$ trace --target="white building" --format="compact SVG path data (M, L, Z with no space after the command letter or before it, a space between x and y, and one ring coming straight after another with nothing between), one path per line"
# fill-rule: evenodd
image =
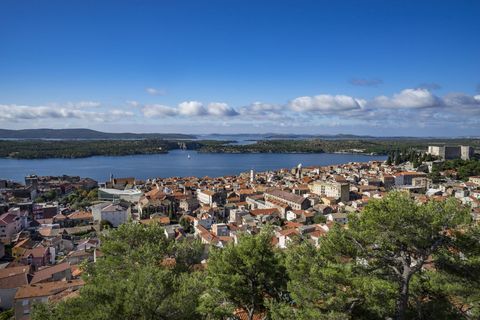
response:
M341 202L348 202L350 195L350 188L349 183L342 183L331 181L333 182L323 181L315 181L311 187L312 193L322 196L331 197L336 199L340 199Z
M208 190L197 190L197 198L200 203L206 204L211 206L215 203L219 204L224 202L224 201L226 197L225 193Z
M133 203L138 202L143 194L143 192L139 190L133 189L120 190L111 188L99 188L98 192L98 196L99 200L105 201L122 200L128 201Z
M117 227L121 224L126 223L129 219L131 215L131 210L130 206L125 206L119 203L105 202L92 206L92 212L94 220L99 222L104 220L110 222L113 227Z

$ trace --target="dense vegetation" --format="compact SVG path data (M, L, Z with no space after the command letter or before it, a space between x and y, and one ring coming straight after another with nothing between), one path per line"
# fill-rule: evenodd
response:
M247 153L310 153L333 152L353 152L384 155L394 151L405 150L409 150L426 151L428 145L436 144L469 145L480 149L480 140L476 139L453 139L449 140L429 139L395 139L389 140L385 139L351 140L344 139L340 140L334 140L309 139L305 140L262 140L254 144L244 145L230 145L232 144L223 145L219 144L202 146L199 151L206 152Z
M463 209L453 198L445 202L432 201L423 205L418 205L404 194L392 193L382 200L372 200L361 214L351 215L348 229L336 226L321 240L318 248L309 242L296 241L283 251L272 246L272 230L268 226L256 235L243 234L236 245L230 244L224 249L211 249L206 270L197 267L201 257L202 245L194 241L167 242L159 225L126 224L106 234L102 240L103 257L95 264L85 266L85 285L79 297L48 306L41 304L34 306L32 320L61 319L232 319L232 314L241 311L248 319L259 318L278 320L295 319L478 319L480 315L480 229L472 223L468 209Z
M195 265L200 262L203 247L199 242L193 241L173 242L166 239L162 228L158 225L146 226L132 223L123 225L103 236L102 241L102 250L103 256L96 264L85 265L85 278L86 284L83 288L79 298L75 298L59 304L54 308L43 305L36 307L32 319L178 319L198 319L197 307L199 303L199 298L205 287L201 279L201 273L195 270ZM175 257L175 263L171 262Z
M117 156L141 154L154 154L165 153L173 149L177 149L184 145L189 149L197 149L203 145L214 144L220 144L225 142L205 141L181 141L152 139L150 140L64 140L60 141L42 140L0 140L0 157L7 157L21 159L56 158L77 158L95 156Z
M393 164L398 165L406 162L410 162L414 168L416 168L425 161L432 161L438 159L434 156L433 156L424 152L419 152L414 149L405 149L401 150L396 150L388 152L388 156L386 162L389 166Z
M116 156L143 154L152 154L165 153L171 150L185 147L190 150L197 150L201 152L226 153L312 153L335 152L358 153L385 155L389 154L395 158L395 152L402 156L410 156L412 152L419 153L426 151L428 145L435 144L470 145L480 150L480 139L453 139L449 140L429 139L377 139L353 140L345 139L335 140L331 139L279 140L263 140L247 145L239 145L231 144L232 141L208 140L187 140L139 139L137 140L0 140L0 157L7 157L21 159L54 158L76 158L103 155Z
M98 201L98 188L95 188L91 190L78 189L70 193L62 198L59 202L64 205L67 205L76 210L84 209L89 206L91 206L94 202Z
M434 165L432 169L431 178L435 181L439 180L440 176L439 172L447 170L455 170L457 174L458 179L464 180L468 180L468 177L473 176L480 176L480 160L476 159L468 160L464 160L458 159L456 160L448 160L438 164Z

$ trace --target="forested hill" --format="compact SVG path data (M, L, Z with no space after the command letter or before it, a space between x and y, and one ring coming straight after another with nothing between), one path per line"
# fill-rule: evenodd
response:
M170 133L110 133L97 131L89 129L32 129L14 130L0 129L0 139L62 139L66 140L71 139L114 139L118 140L125 139L196 139L194 135Z

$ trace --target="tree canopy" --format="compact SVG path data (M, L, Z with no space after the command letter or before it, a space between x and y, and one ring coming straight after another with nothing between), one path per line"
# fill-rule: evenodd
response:
M480 241L478 227L472 224L468 209L462 208L455 199L444 201L431 201L422 205L417 204L404 193L391 193L384 199L371 201L361 213L351 215L348 228L335 227L321 242L319 250L306 242L287 250L286 268L290 278L288 289L294 301L294 308L283 305L275 315L276 319L292 319L292 314L299 319L384 319L389 316L398 319L430 319L433 310L437 319L474 319L480 310L478 279L480 275L479 261Z
M317 246L300 238L284 250L277 249L273 242L273 226L267 226L255 235L247 233L238 235L236 243L230 243L224 248L210 248L206 270L196 271L205 247L197 241L170 241L165 238L163 229L158 225L124 224L117 229L105 230L102 238L102 257L94 264L85 265L85 285L78 297L50 306L40 304L35 306L32 319L231 319L233 314L243 313L247 318L282 319L478 319L480 315L480 227L473 222L468 208L463 207L456 199L441 201L432 200L420 205L406 194L392 192L380 200L371 200L362 212L350 214L348 227L334 225Z
M203 283L198 273L193 270L193 266L199 262L204 247L198 242L176 242L167 240L161 227L156 224L146 225L130 223L122 225L117 230L109 230L102 238L102 257L94 264L87 265L85 271L85 286L81 289L79 297L70 299L53 306L37 305L31 319L198 319L199 315L196 310L198 297L203 290Z
M230 243L225 249L215 249L211 251L208 263L207 277L208 289L202 294L200 310L208 317L213 318L231 315L236 310L246 311L249 320L253 319L254 315L265 314L267 299L280 299L286 288L286 277L280 253L275 250L272 243L272 233L268 227L257 235L244 234L240 238L238 244Z

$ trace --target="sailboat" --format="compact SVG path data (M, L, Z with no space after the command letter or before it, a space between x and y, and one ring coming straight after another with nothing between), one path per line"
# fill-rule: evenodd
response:
M187 157L189 160L191 158L190 154L188 154Z

